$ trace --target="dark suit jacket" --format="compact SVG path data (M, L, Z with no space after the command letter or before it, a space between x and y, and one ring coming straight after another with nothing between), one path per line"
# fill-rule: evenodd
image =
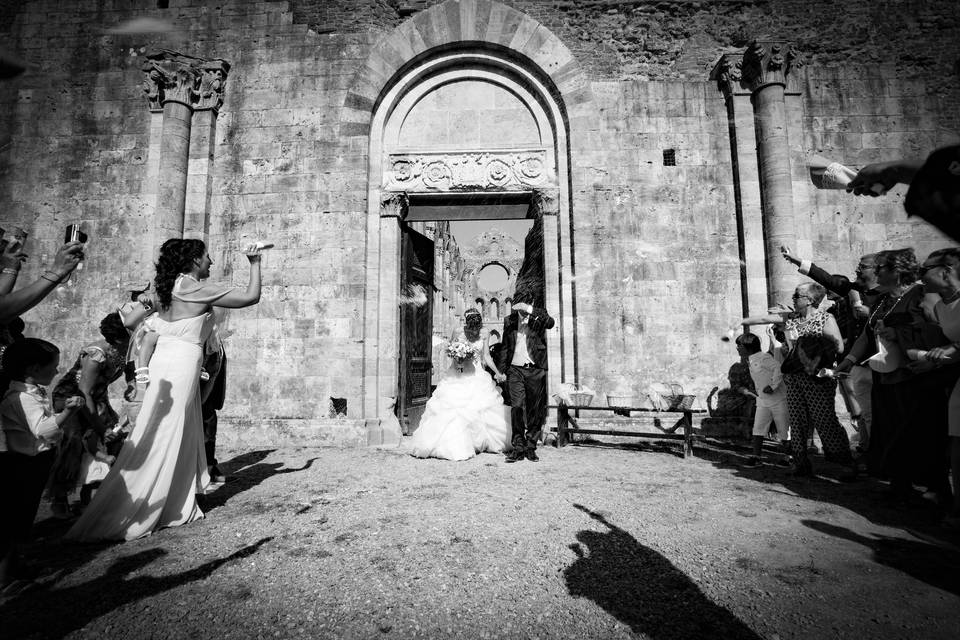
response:
M527 339L527 349L530 357L535 365L543 369L547 369L547 354L545 332L555 325L554 319L548 315L544 309L534 308L529 320L528 325L531 331ZM517 311L512 311L505 320L501 343L503 346L499 354L499 358L496 362L497 366L501 373L506 374L514 356L517 334L519 317Z

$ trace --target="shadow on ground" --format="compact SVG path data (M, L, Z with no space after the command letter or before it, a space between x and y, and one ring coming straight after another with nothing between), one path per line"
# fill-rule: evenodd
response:
M214 490L200 497L199 504L205 512L213 510L226 504L231 498L260 484L272 476L299 472L308 470L316 460L316 457L310 459L301 468L285 468L284 462L266 463L261 461L274 452L273 448L245 453L222 463L221 467L228 475L228 481Z
M960 554L955 550L960 541L960 532L943 527L940 523L944 513L934 502L923 499L918 491L909 502L893 500L888 483L862 474L855 482L840 482L839 478L845 469L842 465L826 461L821 455L810 455L814 469L815 477L795 477L789 467L767 464L757 467L743 466L750 454L749 448L732 443L709 442L697 447L694 454L720 468L733 469L739 477L770 485L772 490L839 507L857 514L877 525L900 529L911 536L921 538L927 542L882 536L866 538L844 528L813 521L804 521L809 527L820 532L853 540L874 549L876 562L902 571L933 586L957 593L956 584L945 575L948 564L955 561L960 565ZM916 571L910 569L914 557L917 563ZM935 558L939 555L943 560L938 567ZM769 461L778 456L768 456ZM960 575L954 568L954 575Z
M802 524L819 532L861 544L873 550L875 562L895 569L942 590L960 595L960 553L957 549L929 543L882 535L863 536L847 528L816 520L801 520Z
M160 548L148 549L116 560L101 577L68 588L42 587L25 593L7 603L1 608L5 638L24 637L62 638L110 611L194 581L203 580L225 564L254 554L272 537L265 537L257 542L242 548L228 556L207 562L187 571L165 576L128 576L167 554ZM47 616L44 612L62 610L62 602L71 602L71 616Z
M712 602L689 577L672 564L666 557L642 544L626 531L611 523L603 515L580 505L573 505L609 529L605 532L582 530L576 534L577 542L569 545L578 558L564 572L568 590L571 595L590 599L633 630L653 640L692 640L711 638L761 640L759 636L728 610Z

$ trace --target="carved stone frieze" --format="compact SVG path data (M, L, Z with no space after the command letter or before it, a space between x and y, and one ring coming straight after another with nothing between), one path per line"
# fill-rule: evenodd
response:
M802 57L791 42L783 41L754 41L747 49L743 57L742 70L742 81L752 92L770 84L780 84L786 86L787 76L794 70L803 65Z
M384 189L414 192L449 191L524 190L536 187L555 185L556 181L555 171L548 165L547 154L544 150L499 151L439 153L392 154L387 158L384 173Z
M165 103L173 101L181 103L194 109L209 109L218 110L223 101L223 91L230 64L222 60L205 60L164 49L148 54L142 68L146 75L143 87L151 111L161 111Z

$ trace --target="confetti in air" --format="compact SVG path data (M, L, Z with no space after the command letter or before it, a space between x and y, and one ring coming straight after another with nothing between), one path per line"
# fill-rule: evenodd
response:
M419 285L412 285L407 288L406 294L400 294L399 299L399 304L404 305L410 305L419 307L424 306L428 303L428 299L426 289Z

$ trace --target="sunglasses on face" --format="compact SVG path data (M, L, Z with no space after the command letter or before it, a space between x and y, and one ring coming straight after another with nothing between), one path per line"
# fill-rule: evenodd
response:
M812 300L809 296L801 294L793 294L792 297L793 300L803 299Z

